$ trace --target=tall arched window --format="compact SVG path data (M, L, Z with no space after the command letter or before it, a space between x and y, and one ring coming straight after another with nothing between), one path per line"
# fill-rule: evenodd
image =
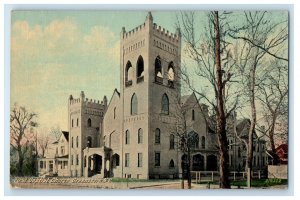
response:
M74 120L72 118L71 126L74 127Z
M174 168L175 167L173 159L172 158L169 164L169 168Z
M137 77L140 77L144 75L144 61L142 57L143 56L139 56L138 60L137 61Z
M155 133L155 144L160 144L160 129L158 128L156 128Z
M174 65L172 61L169 63L168 70L168 80L170 81L174 81Z
M175 147L175 138L173 134L171 134L170 137L170 149L174 149Z
M144 143L143 142L143 130L140 128L138 131L138 144Z
M76 140L76 147L78 148L79 143L79 139L77 135Z
M130 142L130 134L129 130L126 130L125 135L125 144L129 144Z
M194 122L195 118L195 112L193 108L192 113L192 119Z
M198 133L197 133L193 131L189 133L188 136L188 146L191 148L195 148L193 149L199 148L199 137Z
M205 149L205 136L202 136L201 139L201 145L202 149Z
M77 118L76 125L78 128L79 124L79 119Z
M138 113L138 100L136 94L134 93L131 99L131 115L134 115Z
M239 146L238 148L238 158L242 157L241 156L241 150Z
M132 76L131 72L132 74L132 66L130 61L128 61L125 68L125 80L126 82L132 79L132 77L130 76Z
M115 120L116 116L116 106L114 109L113 117Z
M157 56L155 60L155 81L161 83L163 82L163 76L162 69L161 60L159 56Z
M87 139L87 147L91 148L92 146L92 140L91 136L88 136Z
M71 145L72 149L74 146L74 138L72 136Z
M169 100L167 95L165 93L162 97L162 113L167 114L169 114Z
M90 117L87 122L87 126L90 127L92 126L92 123Z

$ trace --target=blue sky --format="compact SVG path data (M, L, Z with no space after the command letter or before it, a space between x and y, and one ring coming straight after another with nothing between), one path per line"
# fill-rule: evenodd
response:
M58 125L62 130L67 130L67 104L69 95L73 94L74 97L79 96L80 91L85 91L86 97L101 100L105 94L109 99L115 88L119 88L119 36L123 26L128 30L130 30L144 22L147 12L135 12L121 11L119 12L101 11L15 11L12 13L11 30L11 104L12 106L15 102L32 110L38 113L40 126L44 130ZM154 21L174 33L176 17L175 12L153 12Z
M11 25L11 95L10 102L12 106L16 102L20 105L25 106L39 114L38 122L43 131L58 125L63 130L67 130L67 106L69 94L72 94L75 98L79 96L80 91L85 91L86 97L99 100L105 95L110 99L114 89L119 89L119 36L123 26L128 31L143 23L148 12L108 11L13 11ZM154 22L172 32L175 32L176 12L152 12ZM196 24L201 38L201 32L206 25L205 12L198 12ZM274 13L272 18L276 21L282 20L282 13ZM242 12L236 12L233 19L237 23L242 23L239 16Z

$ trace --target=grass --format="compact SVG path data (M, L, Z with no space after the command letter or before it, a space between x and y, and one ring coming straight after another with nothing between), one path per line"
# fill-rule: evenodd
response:
M268 187L276 185L282 185L287 184L287 179L253 179L252 182L251 186L254 187ZM247 181L245 180L241 180L239 181L232 181L231 184L233 186L242 186L246 187L247 185Z
M128 178L130 179L122 178L112 178L112 182L162 182L175 181L180 179L152 179L146 180L148 179L144 179Z

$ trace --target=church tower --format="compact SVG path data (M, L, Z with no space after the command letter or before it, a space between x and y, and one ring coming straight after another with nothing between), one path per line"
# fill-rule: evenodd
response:
M83 150L87 147L91 148L100 147L102 140L102 131L103 117L107 107L107 99L104 95L103 101L95 100L86 98L84 92L82 91L79 98L74 98L71 94L68 101L68 112L69 134L69 164L70 176L75 177L79 177L83 176L83 169L85 165L83 156Z
M175 102L180 102L180 81L181 37L179 29L174 33L172 33L153 22L152 14L149 12L144 23L130 31L126 31L123 26L120 37L121 41L120 60L120 82L122 105L122 116L123 124L121 137L122 151L122 176L127 177L148 179L149 178L170 178L173 174L177 174L180 167L178 159L178 150L175 145L176 139L174 134L174 130L176 121L176 113L179 112Z

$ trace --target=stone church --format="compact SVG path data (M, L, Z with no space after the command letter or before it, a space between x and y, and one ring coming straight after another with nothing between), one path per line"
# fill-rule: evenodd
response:
M82 91L78 98L71 95L68 100L68 132L63 132L60 138L48 148L48 152L44 158L39 159L39 174L57 174L58 176L85 177L97 176L102 177L114 177L143 179L158 178L175 178L180 177L182 161L186 156L180 150L180 141L178 135L182 133L183 127L189 137L194 139L190 143L192 151L192 170L199 171L218 171L218 159L217 138L208 113L208 106L199 103L195 94L181 96L181 80L180 73L181 51L181 34L179 29L172 33L153 22L153 17L149 11L144 23L128 32L123 26L120 36L120 92L116 88L108 103L106 95L101 101L88 99ZM230 161L232 166L243 166L242 159L239 161L236 156L230 158L235 161ZM264 168L262 164L267 162L263 161L259 167ZM258 145L264 145L263 141ZM264 159L261 155L258 159Z

